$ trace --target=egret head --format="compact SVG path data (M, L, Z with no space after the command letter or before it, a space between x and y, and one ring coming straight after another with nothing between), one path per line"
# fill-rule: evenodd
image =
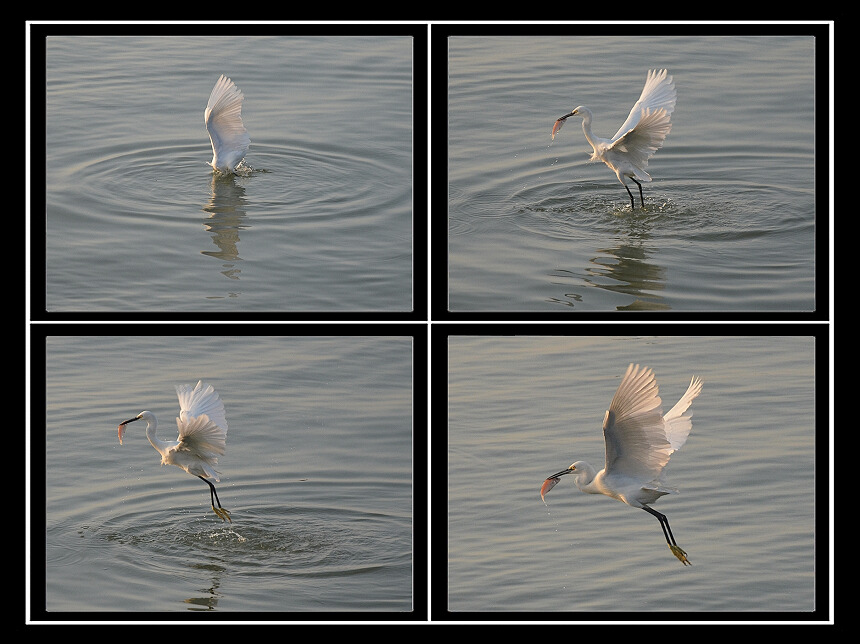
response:
M552 138L554 138L555 134L559 131L567 119L572 116L581 116L585 120L591 118L591 112L585 106L578 106L570 112L558 118L553 127L552 134Z
M120 444L122 445L125 431L127 424L142 419L150 422L155 419L154 413L147 411L142 411L141 413L134 417L120 423L118 427L118 436Z
M590 110L584 106L578 106L571 111L567 114L561 117L561 119L566 119L572 116L579 116L584 117L591 114Z

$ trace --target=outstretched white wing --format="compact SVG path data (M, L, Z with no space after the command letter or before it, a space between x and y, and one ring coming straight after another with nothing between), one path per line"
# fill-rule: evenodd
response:
M662 402L658 394L658 387L652 370L630 364L613 398L604 420L604 434L606 446L606 474L616 473L639 478L645 483L659 479L661 474L671 455L685 443L692 427L691 414L683 415L702 390L702 381L697 377L693 377L687 390L676 405L663 417L661 408Z
M226 452L226 440L227 426L223 403L213 387L199 381L193 389L188 385L180 385L176 387L181 409L177 422L179 434L178 443L173 450L172 462L195 475L218 479L218 474L214 467L217 463L218 457Z
M663 109L669 116L674 110L676 99L676 92L672 78L665 69L660 71L650 70L647 76L645 85L641 94L624 123L612 138L613 142L637 126L645 110L657 111Z
M204 414L226 433L228 428L225 415L224 405L213 386L199 381L193 388L189 385L177 385L176 390L180 405L180 414L178 422L183 423L190 417L197 417Z
M230 79L222 74L213 89L204 113L205 124L210 137L213 150L212 166L222 172L231 172L245 156L250 144L250 137L242 122L241 113L243 94Z
M637 167L644 168L650 158L662 145L671 128L671 117L676 101L676 92L672 78L665 69L659 72L652 70L648 73L645 86L640 97L633 107L627 119L612 138L609 147L626 153L629 161Z
M672 449L665 435L661 408L662 402L658 394L658 387L652 370L630 364L617 390L605 415L603 427L606 451L605 471L607 475L618 473L647 482L657 478L671 455Z

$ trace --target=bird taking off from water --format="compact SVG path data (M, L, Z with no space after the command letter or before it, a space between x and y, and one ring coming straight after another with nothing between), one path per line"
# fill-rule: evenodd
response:
M676 490L665 486L662 477L663 471L672 454L684 445L692 427L691 414L683 415L692 402L701 392L703 384L699 377L693 377L687 390L676 405L664 415L653 370L630 364L605 414L603 426L605 445L605 467L598 472L588 463L578 460L567 468L547 478L541 488L541 499L558 483L561 476L574 473L576 486L584 493L607 495L635 508L643 509L658 519L671 552L685 565L691 565L684 550L677 546L666 516L648 506L658 499Z
M212 145L213 157L209 165L222 174L234 173L236 166L244 159L250 144L250 137L242 122L241 113L243 94L230 79L222 74L212 90L204 115L204 120Z
M626 121L611 139L604 139L594 135L591 128L593 113L586 107L580 106L556 120L552 130L552 139L570 116L581 116L584 135L594 150L589 161L602 161L612 170L630 195L631 208L635 209L634 198L624 178L629 178L638 185L641 204L644 209L644 201L641 182L652 182L651 176L644 170L649 159L662 145L671 128L670 117L676 104L676 93L672 76L667 75L667 70L650 70L642 94L633 107Z
M220 455L225 454L227 426L223 402L212 386L199 381L193 389L189 384L176 386L180 407L180 414L177 419L178 431L178 441L163 441L156 436L157 422L156 416L151 411L143 411L138 415L119 424L118 437L121 445L127 424L139 420L146 420L146 435L152 445L161 455L161 464L175 465L204 481L209 486L212 508L218 517L232 523L229 512L221 507L215 487L208 479L219 481L218 474L214 468Z

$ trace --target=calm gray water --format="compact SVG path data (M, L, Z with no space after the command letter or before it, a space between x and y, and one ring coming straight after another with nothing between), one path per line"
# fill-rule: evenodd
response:
M815 373L812 337L692 337L450 336L449 341L448 433L447 610L454 612L689 612L806 612L815 608L815 513L827 511L814 503L816 449L815 412L815 382L827 375ZM667 515L677 542L694 565L685 568L669 551L657 521L646 513L600 495L585 495L564 477L542 503L539 492L543 479L581 459L603 468L602 419L629 362L644 364L654 369L666 412L681 397L694 374L704 379L704 390L692 405L693 429L685 446L673 455L666 471L667 482L681 492L661 498L654 507Z
M314 612L404 613L413 610L412 343L409 337L360 336L328 337L155 337L50 336L47 340L46 481L46 607L49 612ZM210 510L208 486L174 466L160 466L160 457L145 438L145 427L131 426L121 447L115 425L147 408L158 416L160 437L175 438L178 405L173 386L202 378L213 385L223 399L229 426L226 455L219 459L220 483L216 485L222 505L232 512L233 524L225 524ZM40 512L40 499L33 498L33 513Z
M46 308L52 312L104 311L137 312L199 311L217 313L276 311L412 310L412 131L413 41L410 36L374 36L242 37L52 36L47 39L46 260ZM228 75L245 95L242 117L251 138L248 177L215 178L207 163L213 155L202 117L210 92L221 73Z
M814 284L816 219L827 216L827 205L815 207L814 70L818 52L814 37L564 36L462 36L448 38L448 308L452 311L592 311L647 310L746 312L773 311L807 312L816 309ZM551 141L553 121L581 103L594 111L594 133L607 138L614 134L639 96L649 68L667 68L674 78L678 98L670 134L647 168L655 181L644 185L646 209L632 212L627 192L604 163L587 163L591 150L576 118Z

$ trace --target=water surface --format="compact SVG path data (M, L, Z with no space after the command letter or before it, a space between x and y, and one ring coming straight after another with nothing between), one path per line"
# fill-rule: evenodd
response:
M813 36L772 37L686 36L582 36L570 35L477 36L465 34L433 39L433 47L445 47L447 65L448 191L447 197L448 307L449 311L606 312L624 310L729 312L815 311L816 223L827 217L827 206L816 199L815 60L824 55ZM553 121L580 104L594 111L594 133L609 139L623 122L641 92L648 69L668 68L678 92L672 131L647 167L654 181L644 185L646 209L632 211L627 193L604 163L587 163L591 152L577 118L551 139Z
M161 312L195 311L219 313L274 311L412 311L412 179L413 38L381 34L372 36L49 36L46 41L46 178L45 305L50 312ZM242 176L217 177L206 163L213 157L202 115L212 88L222 72L232 78L245 97L241 115L252 140L246 163L251 169ZM37 87L32 98L42 100Z
M828 510L815 504L816 452L827 448L816 439L816 406L826 410L826 401L816 399L816 380L827 376L816 372L814 338L803 336L650 337L646 336L452 336L448 338L447 532L441 535L447 557L445 609L453 613L478 612L487 618L508 613L590 613L598 618L616 612L652 617L662 613L805 613L816 608L816 552L824 537L816 534L816 514ZM691 406L693 427L688 440L667 465L666 481L680 493L662 497L654 506L667 516L678 544L686 551L693 566L684 566L669 552L658 522L645 512L600 495L582 494L567 476L541 502L540 487L546 477L581 459L603 468L604 447L601 429L604 413L630 361L654 368L665 413L681 397L694 374L704 381L703 391Z
M410 615L414 606L412 383L412 338L392 336L295 337L247 336L157 336L131 337L75 335L46 338L45 499L32 498L33 513L46 509L45 598L48 613L183 613L205 611L240 613L349 613ZM194 383L201 378L214 386L224 402L228 424L227 453L219 459L220 483L216 484L222 505L232 513L232 524L222 522L211 512L208 486L174 466L160 466L160 457L145 438L144 427L130 426L120 447L115 425L147 408L158 416L160 437L175 438L178 407L174 384ZM36 435L34 449L43 441Z

